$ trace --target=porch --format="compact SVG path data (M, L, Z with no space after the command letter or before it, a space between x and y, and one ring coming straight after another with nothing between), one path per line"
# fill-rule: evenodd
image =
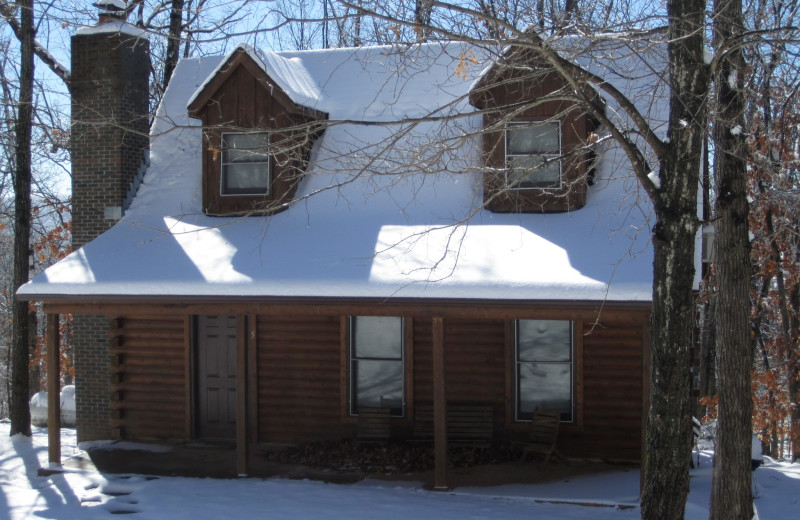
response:
M443 490L459 485L458 476L451 482L455 446L449 434L453 421L447 412L451 404L468 403L490 408L494 442L505 442L528 432L528 423L516 419L518 400L516 323L518 319L560 320L572 339L565 385L568 389L568 417L559 439L559 447L567 456L634 460L640 448L641 415L647 371L643 351L647 343L644 307L604 309L602 327L597 325L597 308L585 305L497 305L478 307L469 302L441 304L434 309L405 303L373 305L362 302L339 305L286 304L242 302L226 304L227 315L234 315L229 342L233 373L245 376L233 378L230 415L235 417L226 456L203 466L204 476L271 475L288 473L281 468L261 467L260 446L269 443L297 444L309 441L354 438L358 421L348 406L352 390L349 316L377 315L403 316L403 380L404 414L393 418L393 438L415 437L420 423L419 412L429 406L430 439L426 439L434 469L431 487ZM74 313L102 312L111 318L111 398L113 437L119 440L165 441L192 449L199 447L195 416L194 319L220 309L220 303L161 306L162 315L154 316L152 306L137 304L68 306ZM46 305L49 331L57 331L59 317L68 307L53 303ZM48 333L48 355L58 352L58 333ZM58 377L49 378L49 398L58 400ZM60 463L56 436L50 442L50 461ZM59 375L55 357L51 357L48 374ZM188 464L201 455L196 451L186 455ZM58 410L58 402L52 402L49 410ZM146 457L131 457L136 465ZM50 424L57 424L58 416L50 417Z
M252 455L248 462L248 477L265 478L275 477L343 484L350 484L367 479L401 483L419 483L427 489L435 489L432 449L403 443L360 446L348 441L338 443L317 443L295 447L278 448ZM191 443L171 445L152 445L125 443L106 443L86 450L87 457L71 457L64 460L65 468L95 469L105 473L195 477L236 478L236 445L220 443ZM566 482L573 478L611 472L639 472L638 465L578 459L556 458L544 468L540 460L528 460L519 464L517 451L507 446L490 449L479 457L468 449L451 449L449 454L448 483L450 489L498 486L512 484L538 484L552 482Z

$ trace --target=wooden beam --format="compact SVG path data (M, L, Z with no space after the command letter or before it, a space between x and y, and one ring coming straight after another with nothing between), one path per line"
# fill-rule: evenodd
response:
M448 490L447 477L447 436L446 413L445 357L444 346L444 320L440 317L432 318L433 382L434 428L434 490Z
M414 344L413 340L414 334L414 317L409 317L404 320L405 325L404 336L405 372L404 376L405 384L405 392L404 399L406 404L406 408L405 412L407 421L410 422L414 415L414 359Z
M193 363L194 335L192 330L193 326L193 320L191 315L185 315L183 319L184 337L184 432L185 438L188 442L193 438L194 402L193 390L194 378Z
M61 425L60 416L60 368L59 314L47 314L46 320L47 348L46 360L47 372L48 412L48 445L49 463L61 465L60 429Z
M238 476L246 476L248 472L248 451L247 434L248 430L247 417L247 326L245 314L238 314L236 324L237 338L236 405L236 467Z
M644 487L644 467L647 455L647 441L646 443L647 425L650 407L651 373L651 351L652 341L649 321L642 326L642 415L640 440L641 444L640 453L640 498Z
M258 370L257 353L258 337L257 333L258 327L258 316L251 313L248 318L247 353L247 368L248 379L247 383L248 393L248 420L249 424L248 435L248 442L250 446L257 444L259 439L258 422Z
M438 317L460 319L542 319L595 320L602 310L602 319L625 320L635 324L648 316L650 311L650 302L607 302L563 300L518 300L432 299L410 298L381 299L369 298L354 299L334 298L231 298L195 297L190 300L173 299L159 296L149 297L126 297L116 297L99 298L91 302L77 300L41 298L46 301L44 307L46 313L103 314L111 317L125 315L151 315L155 312L162 316L192 314L199 315L218 314L222 308L231 313L254 313L274 316L375 315L426 318Z

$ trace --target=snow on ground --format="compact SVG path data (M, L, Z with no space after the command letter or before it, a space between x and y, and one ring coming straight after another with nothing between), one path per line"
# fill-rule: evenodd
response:
M38 468L47 467L46 428L35 429L33 438L8 438L9 424L3 421L0 425L0 519L46 518L59 520L120 518L116 513L126 513L125 518L170 520L230 518L234 511L237 518L306 519L372 518L459 519L513 519L517 518L619 520L640 518L639 508L589 507L563 502L581 502L599 504L635 504L638 487L638 472L623 471L574 478L569 481L532 485L508 485L486 488L460 488L448 493L425 491L417 483L369 481L346 485L275 478L226 480L165 477L152 478L142 475L112 475L76 470L47 477L38 477ZM759 493L755 501L760 520L792 518L796 512L800 494L800 465L775 462L768 458L756 473ZM685 516L689 520L707 519L711 472L710 453L703 452L699 469L692 470L691 492ZM73 429L62 429L62 452L65 458L79 453Z

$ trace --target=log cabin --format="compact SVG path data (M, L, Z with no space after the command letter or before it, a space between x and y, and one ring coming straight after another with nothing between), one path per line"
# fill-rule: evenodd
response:
M453 42L289 52L263 51L242 43L225 55L181 60L150 126L148 120L148 42L145 34L122 21L105 18L98 26L79 29L72 39L73 253L21 288L18 297L43 303L53 332L61 315L73 315L78 440L109 439L169 442L224 439L236 442L237 464L243 474L256 446L353 438L361 406L391 409L391 437L400 440L413 435L416 407L434 406L437 487L446 487L447 405L490 405L495 443L523 435L535 408L558 411L562 421L557 449L567 456L639 461L648 396L652 252L649 242L650 208L623 154L578 102L576 93L530 54ZM664 117L663 85L641 56L610 44L570 54L586 68L605 75L654 121ZM579 94L612 113L614 105L588 90ZM564 38L564 54L581 42ZM49 349L57 351L57 334L49 335Z

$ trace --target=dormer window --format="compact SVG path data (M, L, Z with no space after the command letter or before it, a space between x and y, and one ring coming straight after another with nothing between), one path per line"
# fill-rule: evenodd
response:
M506 168L506 185L512 189L547 189L560 188L561 184L561 130L559 121L552 122L515 122L508 125L505 132Z
M269 146L269 134L265 132L253 132L251 133L222 133L221 140L222 149L220 194L224 196L239 195L268 195L270 191L271 177Z
M327 114L295 101L290 94L298 96L297 89L283 90L276 78L285 81L284 85L296 86L292 77L307 78L304 70L291 60L273 55L262 54L247 46L240 45L229 54L195 94L188 106L190 117L201 119L203 128L202 203L204 213L217 216L246 215L269 215L285 210L291 205L299 183L307 168L313 143L323 132L325 126L312 123L328 118ZM282 76L270 77L267 64L275 65ZM309 93L309 85L304 84L303 97Z
M483 112L483 124L485 131L482 135L484 151L483 196L486 209L495 212L544 213L580 210L586 203L587 191L593 175L595 154L592 148L592 134L597 127L597 121L578 103L565 98L565 93L575 90L560 75L549 71L549 66L537 53L524 46L509 48L473 87L470 93L470 103ZM600 106L598 93L585 86L581 96Z

